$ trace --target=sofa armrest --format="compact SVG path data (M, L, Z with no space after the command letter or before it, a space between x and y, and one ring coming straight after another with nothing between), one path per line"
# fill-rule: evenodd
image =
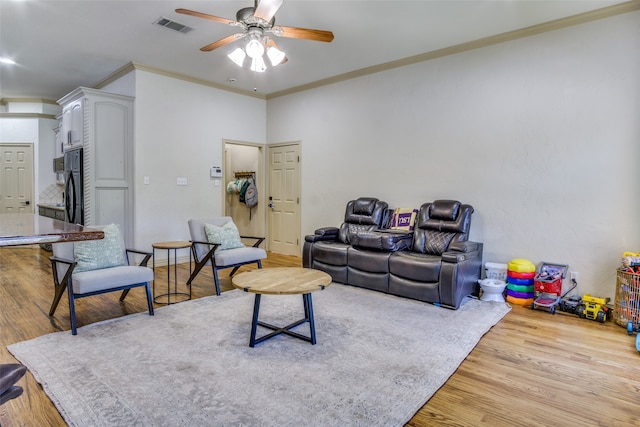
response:
M314 234L318 235L327 236L337 236L339 233L339 228L335 227L321 227L323 228L316 229Z
M336 227L323 227L315 230L315 234L305 236L305 241L309 242L324 241L333 241L337 240L339 229Z
M454 263L461 262L468 259L475 258L478 256L478 252L481 246L478 242L466 241L461 242L455 242L450 245L448 251L443 253L442 256L443 261L448 262Z
M477 295L479 287L478 282L481 276L483 252L483 242L460 242L450 245L450 250L444 253L442 258L443 262L441 266L439 287L441 301L441 305L457 309L466 295Z

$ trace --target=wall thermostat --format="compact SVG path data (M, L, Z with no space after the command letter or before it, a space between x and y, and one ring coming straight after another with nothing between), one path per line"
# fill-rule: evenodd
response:
M222 176L222 168L220 167L215 166L211 168L210 172L210 176L214 178L221 178Z

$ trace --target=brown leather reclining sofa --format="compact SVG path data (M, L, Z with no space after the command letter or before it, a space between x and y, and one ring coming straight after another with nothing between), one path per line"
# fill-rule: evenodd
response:
M465 297L478 292L478 281L481 275L483 243L468 241L469 231L473 207L453 200L438 200L423 204L418 211L413 232L388 229L390 216L393 212L386 203L375 198L360 198L347 203L344 223L339 227L326 227L315 230L315 234L306 236L303 249L303 266L324 271L331 275L333 281L361 287L457 309Z

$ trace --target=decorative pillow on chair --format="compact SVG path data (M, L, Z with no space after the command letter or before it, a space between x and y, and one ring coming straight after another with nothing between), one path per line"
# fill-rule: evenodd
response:
M218 250L223 250L244 247L237 228L233 221L229 221L221 227L206 223L204 227L207 238L210 243L219 244Z
M401 230L412 231L414 227L415 220L418 213L418 209L406 208L396 208L392 216L390 225L390 229L395 230Z
M101 229L104 233L104 238L100 240L95 240L74 243L74 256L77 263L74 272L95 270L124 265L127 265L124 255L125 249L119 228L116 224L113 224L102 227L92 227L96 229Z

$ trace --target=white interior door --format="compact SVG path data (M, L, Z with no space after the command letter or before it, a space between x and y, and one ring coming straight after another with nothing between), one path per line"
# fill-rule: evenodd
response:
M33 146L30 144L20 144L0 144L0 163L2 166L0 173L0 213L34 213L33 200Z
M269 178L267 196L268 246L270 251L288 255L300 256L300 148L299 143L283 145L269 145L268 150L268 158Z

